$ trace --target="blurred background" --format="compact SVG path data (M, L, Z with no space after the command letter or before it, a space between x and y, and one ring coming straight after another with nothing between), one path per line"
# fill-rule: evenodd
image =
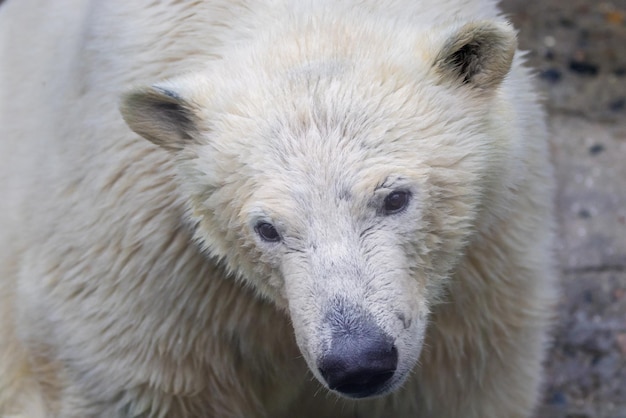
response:
M552 135L551 142L558 185L556 200L559 243L557 251L562 288L562 296L555 331L554 346L547 361L548 374L544 401L536 418L626 418L626 0L502 0L501 7L520 32L520 47L528 51L528 61L537 71L537 80L548 110Z

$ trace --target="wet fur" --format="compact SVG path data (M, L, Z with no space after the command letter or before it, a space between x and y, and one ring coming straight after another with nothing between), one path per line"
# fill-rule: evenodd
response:
M552 241L551 174L542 112L518 53L513 58L514 36L491 1L320 2L314 6L221 1L117 2L7 0L0 9L0 194L0 415L27 417L98 417L385 416L453 418L529 417L536 402L554 292ZM405 374L391 395L356 403L328 392L313 378L315 363L331 332L322 325L338 295L356 305L397 340ZM411 206L398 217L381 218L375 210L385 192L402 186L412 192ZM282 250L260 244L252 226L270 215L289 239ZM156 100L170 112L156 124L150 112ZM131 131L117 109L121 96L125 121L154 144Z

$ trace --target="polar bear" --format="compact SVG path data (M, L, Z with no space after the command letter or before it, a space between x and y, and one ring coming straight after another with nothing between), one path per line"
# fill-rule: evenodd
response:
M542 111L516 45L516 35L491 0L234 1L6 0L0 8L0 140L0 415L31 417L360 417L509 418L530 416L538 398L545 347L555 295L552 244L551 174Z

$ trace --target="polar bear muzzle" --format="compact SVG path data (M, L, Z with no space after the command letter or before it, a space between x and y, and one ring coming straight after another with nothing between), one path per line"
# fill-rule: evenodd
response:
M331 330L331 342L326 344L328 348L322 352L317 362L318 370L330 389L348 397L357 398L362 398L380 394L385 391L396 370L398 363L398 351L391 336L375 323L371 316L357 307L347 309L343 308L339 309L330 309L326 316L325 327Z

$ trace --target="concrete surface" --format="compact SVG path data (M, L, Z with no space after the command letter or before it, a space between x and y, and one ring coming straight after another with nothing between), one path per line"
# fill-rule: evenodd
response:
M530 64L538 70L538 84L546 99L552 136L551 141L558 185L556 203L559 226L557 255L561 273L562 295L554 336L554 345L546 365L548 372L543 405L538 412L537 418L626 418L626 0L603 1L583 0L503 0L502 7L520 31L520 46L527 51Z

